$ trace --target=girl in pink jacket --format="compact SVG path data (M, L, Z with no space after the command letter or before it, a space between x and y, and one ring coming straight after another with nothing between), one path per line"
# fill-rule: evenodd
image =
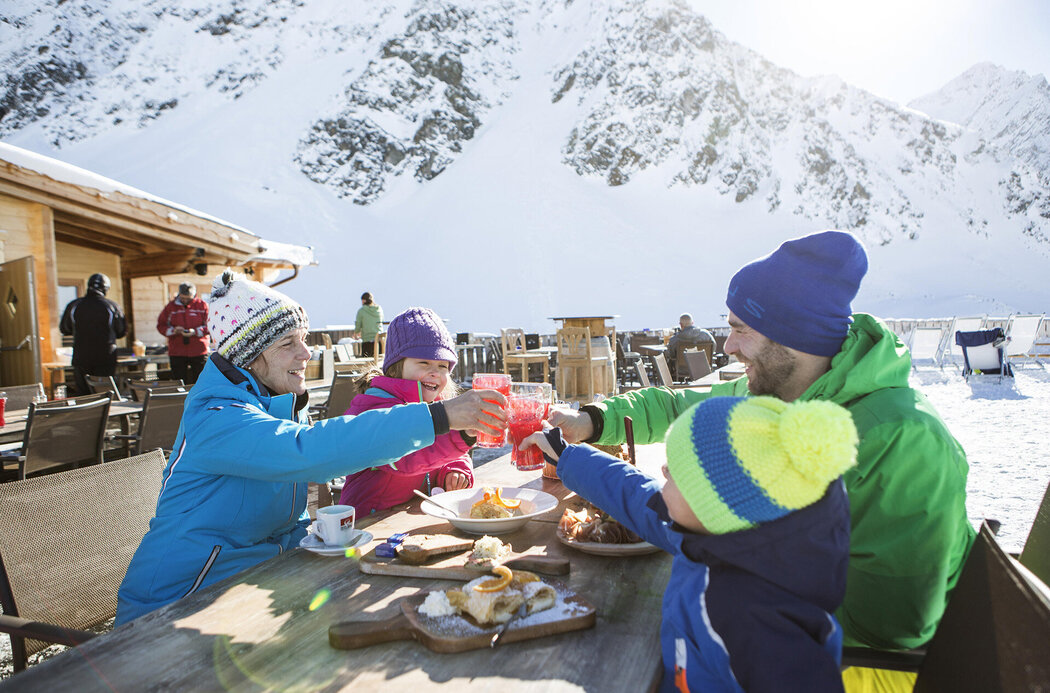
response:
M410 308L397 316L389 323L382 373L375 369L361 377L364 393L356 396L345 414L354 415L372 409L387 408L406 403L429 402L453 396L457 391L449 375L457 361L454 341L441 320L433 311L423 308ZM435 487L450 491L473 486L473 466L467 453L477 440L464 431L452 431L439 437L428 447L406 455L394 464L365 470L346 477L339 503L355 506L358 516L385 509L412 499L414 488L429 493Z

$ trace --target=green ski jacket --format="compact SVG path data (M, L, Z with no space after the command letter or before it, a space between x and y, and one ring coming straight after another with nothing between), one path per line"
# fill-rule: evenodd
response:
M838 403L851 411L860 439L857 466L843 475L850 501L851 539L846 597L836 615L845 630L845 644L887 649L918 648L931 639L975 536L965 506L968 466L964 451L924 396L907 384L912 364L908 350L879 319L859 312L839 353L833 358L830 370L813 383L799 399L822 399ZM626 393L587 407L598 411L602 422L597 444L624 443L624 416L631 416L637 443L662 442L670 423L693 404L711 396L748 396L746 377L712 386L710 392L648 388Z

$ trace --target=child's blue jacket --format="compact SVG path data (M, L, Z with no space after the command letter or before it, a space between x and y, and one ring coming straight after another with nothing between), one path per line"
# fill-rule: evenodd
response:
M213 354L188 395L171 457L157 486L160 490L154 517L134 556L118 592L117 625L122 624L292 548L305 536L307 521L301 519L306 506L307 481L321 482L362 469L393 462L406 454L433 444L435 421L427 404L412 404L323 420L311 425L299 420L305 402L291 394L269 396L250 373Z
M845 596L850 527L848 500L841 480L832 483L823 498L813 505L752 529L721 535L701 535L689 532L670 520L660 492L663 484L625 463L585 445L569 445L560 457L556 471L564 484L673 557L672 572L663 598L661 636L663 673L660 691L744 691L842 691L840 668L842 632L832 614Z

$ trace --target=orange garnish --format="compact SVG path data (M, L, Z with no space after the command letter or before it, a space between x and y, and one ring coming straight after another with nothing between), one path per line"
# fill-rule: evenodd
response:
M472 509L478 506L486 503L492 498L492 494L486 491L483 496L480 500L472 504Z
M495 491L495 499L496 503L506 508L519 508L521 501L516 499L504 499L501 495L501 489L497 487Z
M507 587L511 582L513 578L513 573L509 567L499 565L493 568L493 573L500 576L498 579L490 580L474 586L475 591L487 593L499 591Z

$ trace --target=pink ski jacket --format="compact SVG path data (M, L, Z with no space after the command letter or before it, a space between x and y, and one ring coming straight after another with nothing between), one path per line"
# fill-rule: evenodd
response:
M426 481L428 473L431 487L444 487L445 476L452 471L465 473L473 486L473 467L467 452L471 447L457 430L437 437L432 445L404 456L394 466L386 465L361 471L346 477L339 503L355 506L358 518L413 499L413 488L428 492ZM372 409L387 408L402 404L422 402L419 382L377 375L366 392L355 397L345 415L356 415Z

